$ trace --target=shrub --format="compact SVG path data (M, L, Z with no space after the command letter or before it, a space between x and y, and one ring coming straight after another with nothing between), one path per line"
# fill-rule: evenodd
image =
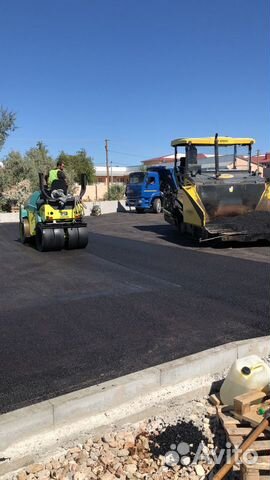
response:
M125 192L125 185L113 185L109 188L109 192L104 195L104 200L121 200L124 198Z

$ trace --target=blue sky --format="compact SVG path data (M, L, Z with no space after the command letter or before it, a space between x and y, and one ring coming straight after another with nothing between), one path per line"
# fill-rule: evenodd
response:
M52 155L56 156L62 149L71 154L84 147L99 165L105 162L104 138L110 138L110 159L115 164L137 164L143 159L171 153L170 140L183 136L205 136L219 134L234 136L252 136L256 138L255 150L270 151L270 109L269 0L132 0L11 0L7 2L1 1L1 46L0 104L16 112L18 129L11 135L0 154L1 159L12 149L23 152L41 140L47 145Z

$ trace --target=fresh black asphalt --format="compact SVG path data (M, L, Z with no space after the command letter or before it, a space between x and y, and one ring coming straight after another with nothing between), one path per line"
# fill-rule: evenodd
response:
M269 247L198 248L179 236L170 225L165 224L162 215L117 213L89 219L89 246L84 250L41 253L30 246L21 245L18 239L18 226L14 224L0 224L0 304L0 361L1 371L0 412L7 411L120 376L231 341L270 334L269 311Z

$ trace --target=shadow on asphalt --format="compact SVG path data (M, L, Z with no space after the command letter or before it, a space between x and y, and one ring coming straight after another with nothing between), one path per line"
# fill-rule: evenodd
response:
M20 239L19 237L13 240L16 243L21 245L23 249L27 248L30 249L37 250L36 248L35 239L33 238L29 238L28 241L23 244Z
M151 232L157 234L159 238L171 243L183 246L187 246L193 248L210 248L220 250L224 250L232 248L234 249L266 247L270 246L270 242L266 240L262 240L254 242L209 242L201 243L195 239L186 235L181 235L177 230L172 227L165 225L144 225L140 226L136 225L133 227L143 232Z
M193 247L199 247L199 242L194 239L190 237L181 235L178 231L169 225L141 225L143 226L134 225L134 228L143 232L149 232L154 233L160 238L164 240L174 244Z

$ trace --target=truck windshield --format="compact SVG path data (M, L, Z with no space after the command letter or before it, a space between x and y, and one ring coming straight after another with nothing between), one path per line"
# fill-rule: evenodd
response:
M130 184L134 184L143 183L145 178L145 173L143 172L138 172L130 174L129 181Z

